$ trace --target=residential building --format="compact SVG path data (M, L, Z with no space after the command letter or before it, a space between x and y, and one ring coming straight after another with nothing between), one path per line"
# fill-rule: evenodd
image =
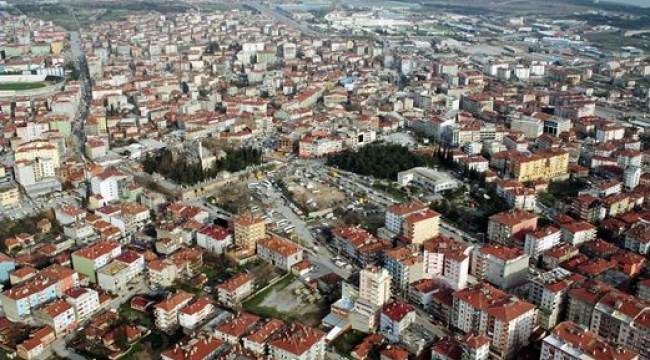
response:
M509 244L516 239L522 239L525 233L536 230L537 226L538 216L529 212L517 210L512 210L514 211L505 212L494 215L489 218L488 229L488 239L493 242L500 244Z
M8 281L10 277L10 273L11 273L16 269L15 262L16 261L3 253L0 253L0 282L4 283L4 282Z
M275 237L271 237L257 242L257 254L259 258L268 262L286 271L290 271L293 266L303 260L303 249L299 247L290 241Z
M49 326L54 330L57 337L61 337L74 329L77 324L77 320L74 308L68 302L58 299L34 311L34 318L41 324Z
M193 300L194 296L186 292L178 291L154 306L154 314L156 327L161 330L167 332L171 332L176 329L179 324L178 316L179 310L183 308Z
M50 346L56 339L55 331L50 327L46 326L30 333L26 340L16 346L16 352L19 357L26 360L38 359Z
M550 271L537 275L531 281L531 287L527 299L538 307L537 319L537 323L545 329L553 329L560 321L567 307L569 289L574 284L584 281L585 277L571 272L562 268L557 268Z
M401 238L400 236L400 241L411 244L422 244L425 240L433 238L437 236L439 232L440 214L430 210L426 210L426 211L415 213L403 218L403 230Z
M569 157L569 152L564 150L556 149L549 149L547 150L541 150L533 154L513 153L509 161L509 171L513 178L521 182L526 182L541 179L547 180L565 177L568 173Z
M637 223L625 232L624 248L636 253L643 255L647 255L650 254L650 224L644 223Z
M161 360L210 360L215 359L218 354L224 349L225 342L209 334L201 333L199 335L188 340L184 340L165 351L161 353Z
M242 273L236 275L215 287L218 294L218 301L225 306L232 308L236 308L240 306L242 301L254 292L255 288L254 286L255 278L252 274Z
M65 300L74 308L76 319L77 317L78 322L82 322L91 318L100 308L99 295L97 291L89 288L80 288L70 289L65 292Z
M370 266L360 271L359 297L366 300L371 304L380 307L387 303L391 296L391 276L387 270L376 266Z
M383 252L388 249L392 248L392 244L390 241L379 239L366 230L358 226L346 226L332 229L333 241L334 246L349 259L357 264L361 267L380 263L383 256Z
M402 247L387 251L384 255L384 268L391 274L391 290L393 294L401 294L406 291L409 284L424 277L423 258L418 252L406 247Z
M514 297L507 293L497 289L488 284L479 283L466 289L460 290L453 294L453 307L451 317L451 325L466 334L470 333L492 335L492 341L490 345L490 352L495 358L504 359L515 359L518 351L529 343L534 328L535 314L535 305Z
M524 252L531 258L536 258L544 252L555 247L555 246L559 245L561 238L561 231L557 228L552 226L548 226L535 231L525 234Z
M418 201L414 201L406 203L398 204L390 206L386 209L385 222L384 227L395 236L403 233L403 223L405 218L415 214L427 212L428 208L425 204Z
M448 285L455 290L461 289L467 287L468 276L470 269L470 258L473 247L457 241L453 239L440 236L434 238L426 241L423 245L423 263L425 276L442 279Z
M292 324L284 330L279 332L277 339L273 340L268 343L269 355L276 359L309 360L323 360L325 357L325 335L322 331L297 324Z
M396 342L400 340L400 334L404 332L408 326L409 326L415 321L416 313L414 308L410 305L405 303L400 300L396 300L383 306L380 315L380 320L379 333L391 342Z
M206 297L201 297L178 311L178 322L181 327L188 330L194 330L211 315L215 312L215 307L210 299Z
M108 264L113 259L120 255L122 252L122 248L120 244L108 241L103 241L88 246L72 253L72 265L76 271L88 277L92 282L97 283L97 270Z
M503 290L511 289L525 282L527 278L530 258L521 249L508 247L501 245L485 245L474 250L473 254L471 272L478 280L486 281L494 285Z
M50 278L40 275L36 275L30 279L1 293L0 300L5 316L11 321L18 322L23 321L26 316L30 315L31 311L50 301L55 299L57 295L58 282Z
M108 203L119 200L124 190L133 182L131 177L117 170L107 170L91 178L91 189L93 194L100 195L104 203Z
M215 254L223 254L227 248L233 244L233 238L226 228L213 224L201 229L196 235L197 245L205 249L210 253Z
M548 336L543 339L540 360L625 360L639 360L639 354L621 347L617 347L611 344L604 338L595 333L587 330L572 322L568 321L559 324Z
M251 250L255 249L255 244L260 240L265 238L266 234L266 229L264 219L261 217L248 214L238 216L233 219L234 227L234 233L235 245L245 249Z
M258 316L243 312L239 312L232 318L218 325L214 330L216 337L231 344L239 344L241 339L256 326L260 319Z
M585 221L581 221L579 222L574 222L562 224L562 239L565 243L570 244L574 246L579 246L585 243L592 241L596 239L596 227Z
M277 319L271 319L266 321L248 335L243 338L242 341L243 347L258 355L262 355L268 353L268 343L279 333L286 327L286 323Z

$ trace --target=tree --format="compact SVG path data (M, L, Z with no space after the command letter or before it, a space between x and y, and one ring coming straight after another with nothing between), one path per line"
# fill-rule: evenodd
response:
M185 94L187 94L189 92L189 88L188 84L184 81L180 83L181 91Z
M125 329L125 326L120 326L114 331L116 331L115 336L115 344L121 349L127 349L129 346L129 344Z
M214 54L215 52L220 50L219 45L215 42L212 41L207 44L205 51L206 54Z

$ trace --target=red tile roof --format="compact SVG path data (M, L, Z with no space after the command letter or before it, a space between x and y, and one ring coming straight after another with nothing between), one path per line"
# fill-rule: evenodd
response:
M392 321L401 322L404 317L410 313L416 310L410 305L398 300L393 301L393 302L386 304L382 307L382 313L392 320Z

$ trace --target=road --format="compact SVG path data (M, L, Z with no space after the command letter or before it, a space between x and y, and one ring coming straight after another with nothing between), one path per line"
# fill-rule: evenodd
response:
M80 75L79 79L81 86L82 97L78 112L73 127L73 131L76 143L74 149L79 159L84 162L86 161L84 149L85 136L84 127L84 122L88 112L89 104L91 97L91 87L90 83L87 63L85 54L82 50L80 36L79 32L74 31L69 33L70 37L70 47L72 51L76 66Z
M283 14L279 11L268 7L256 2L249 1L247 2L243 2L242 5L248 6L257 10L264 15L272 19L276 20L285 24L291 26L300 31L303 35L308 36L316 36L320 34L307 26L294 20L291 18Z
M319 244L312 234L306 222L302 219L288 206L283 198L283 194L272 185L267 192L269 199L272 203L275 210L281 214L285 219L289 220L294 227L294 231L300 241L300 245L309 249L308 255L310 261L313 265L318 267L322 270L327 270L327 272L333 272L345 279L349 278L351 274L351 269L346 269L335 266L332 262L333 255L327 251L325 247ZM310 251L314 255L309 254ZM317 251L312 250L317 248Z

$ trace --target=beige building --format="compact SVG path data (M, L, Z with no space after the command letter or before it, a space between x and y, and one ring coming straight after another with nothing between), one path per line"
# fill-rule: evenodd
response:
M18 204L20 200L20 193L17 187L10 185L12 184L6 183L8 184L0 184L0 206L10 206Z
M391 283L391 277L388 271L382 268L375 266L370 266L360 271L360 276L359 297L366 300L373 305L380 307L387 303L391 295L391 291L390 287Z
M238 216L233 219L234 227L235 244L245 249L254 249L257 241L265 238L266 229L264 220L262 217L246 214Z
M441 215L433 211L428 210L428 211L412 214L406 217L403 222L403 238L406 242L414 244L421 244L426 240L436 237L439 232L440 216Z
M510 172L516 181L525 182L541 179L550 179L559 178L568 174L569 152L558 149L556 150L543 150L530 155L521 154L514 156L510 160Z

